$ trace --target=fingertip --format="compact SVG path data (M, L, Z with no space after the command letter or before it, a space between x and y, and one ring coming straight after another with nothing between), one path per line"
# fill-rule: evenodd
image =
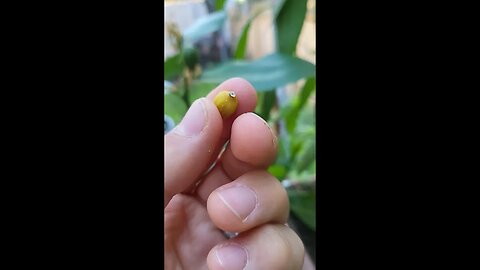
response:
M174 195L184 191L191 186L207 170L210 165L210 160L217 157L215 151L221 142L221 137L223 130L223 122L220 114L213 103L204 97L195 101L177 127L165 135L165 147L164 154L166 158L164 160L164 166L165 170L164 175L164 207L166 207L171 199Z
M225 231L243 232L261 224L273 222L285 223L288 219L289 209L288 195L283 187L277 179L264 170L254 170L243 175L234 181L221 186L211 193L207 200L207 211L210 218L215 226Z
M236 243L231 242L227 242L227 243L214 247L209 253L207 257L207 264L209 269L216 270L223 270L227 269L238 270L245 269L248 262L248 252L243 246Z
M237 159L246 163L258 166L268 166L275 159L277 148L277 138L266 121L254 113L246 113L236 118L232 126L231 139L231 146L232 152Z
M223 243L214 247L209 253L207 257L207 264L209 268L214 270L237 269L302 269L305 255L304 247L302 241L294 231L280 224L266 224L255 228Z
M203 97L205 98L201 98L202 101L204 105L208 115L210 117L212 125L220 126L220 128L223 128L223 120L220 113L215 105L212 101L207 98Z
M238 102L238 106L236 111L231 118L233 119L242 114L246 112L252 111L255 109L257 102L257 94L255 88L246 80L242 78L236 77L227 80L218 86L207 95L207 99L213 101L214 97L219 93L226 90L230 91L234 91L237 96Z

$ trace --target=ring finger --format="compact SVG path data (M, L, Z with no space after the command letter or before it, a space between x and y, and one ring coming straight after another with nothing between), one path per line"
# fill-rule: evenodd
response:
M242 232L266 223L286 223L289 215L289 203L287 193L279 181L267 172L263 170L257 170L246 173L234 181L218 188L212 192L207 201L207 210L210 217L214 224L219 228L225 231L238 232Z

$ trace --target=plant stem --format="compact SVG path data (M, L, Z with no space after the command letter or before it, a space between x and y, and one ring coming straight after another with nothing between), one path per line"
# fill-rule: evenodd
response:
M183 98L187 106L187 108L189 108L191 104L190 105L189 98L189 84L188 77L186 76L183 77L184 81L184 89Z

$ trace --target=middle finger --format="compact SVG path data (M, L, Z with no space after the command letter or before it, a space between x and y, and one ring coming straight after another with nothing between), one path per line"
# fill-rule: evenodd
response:
M211 192L217 188L232 181L247 172L256 169L265 169L272 163L275 158L277 149L277 139L266 122L254 113L246 113L239 116L233 123L230 142L220 160L215 166L211 172L205 176L197 190L197 194L200 200L205 203Z
M289 215L289 205L287 193L279 181L267 172L263 170L257 170L246 173L234 181L218 188L209 195L207 202L207 210L210 217L214 224L219 228L225 231L242 232L266 223L286 223Z

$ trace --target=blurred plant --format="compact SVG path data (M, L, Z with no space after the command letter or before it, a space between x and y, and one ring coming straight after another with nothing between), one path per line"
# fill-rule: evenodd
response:
M178 27L175 23L167 23L166 25L167 31L168 36L169 34L169 39L174 49L178 51L182 48L183 44L183 38L181 33Z
M199 66L198 53L192 43L207 35L222 29L227 18L226 5L229 1L214 1L215 11L200 19L181 34L175 26L167 26L167 31L172 35L177 53L164 61L164 68L165 88L165 115L176 124L180 121L190 105L194 100L205 95L220 83L232 77L242 77L247 80L256 88L258 96L258 105L255 112L269 122L275 129L279 138L279 148L276 161L268 170L281 181L286 188L291 202L291 212L312 230L316 230L315 217L315 169L315 103L311 98L315 91L315 65L295 56L296 48L307 10L307 0L278 0L270 7L273 12L274 19L272 22L276 30L276 52L252 61L246 59L248 33L253 21L267 9L265 5L252 11L243 27L232 54L233 58L218 65L201 70ZM292 98L286 98L285 87L298 82L304 83L299 92Z

